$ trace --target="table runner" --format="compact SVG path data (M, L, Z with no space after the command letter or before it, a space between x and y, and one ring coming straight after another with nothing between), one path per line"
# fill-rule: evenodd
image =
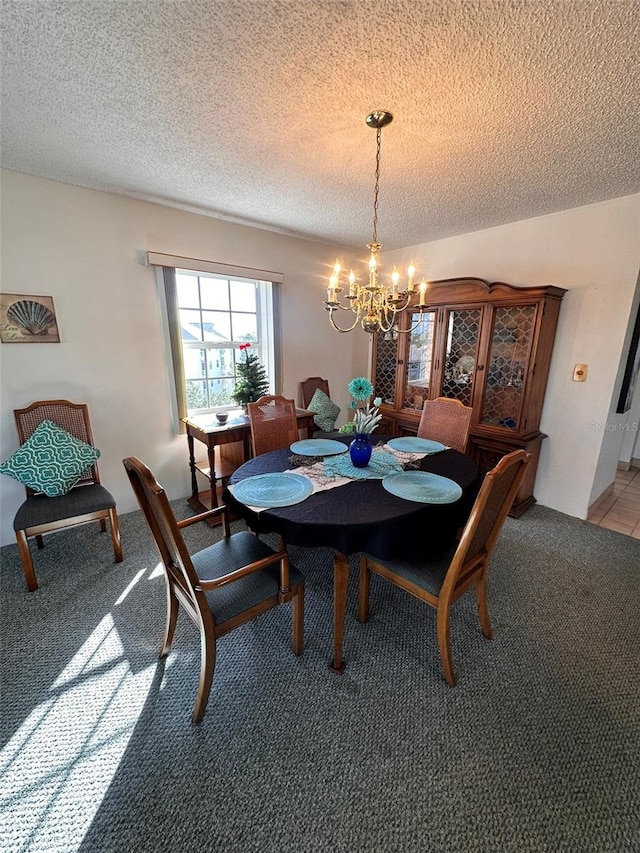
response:
M345 485L353 480L382 479L390 473L399 472L415 464L428 455L434 455L434 453L411 453L394 450L387 444L381 444L373 449L372 456L368 466L364 468L357 468L352 464L348 453L329 457L305 457L295 456L296 466L286 469L285 473L294 473L306 477L312 484L312 494ZM270 507L250 507L257 514ZM231 484L228 489L233 494L234 488ZM438 453L445 451L434 451Z

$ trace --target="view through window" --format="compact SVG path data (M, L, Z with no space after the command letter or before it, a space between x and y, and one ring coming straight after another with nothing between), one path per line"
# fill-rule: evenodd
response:
M260 281L177 269L176 274L176 285L188 410L190 414L237 405L231 396L236 386L237 374L236 366L241 357L240 344L250 342L252 354L257 355L271 379L273 371L269 369L272 363L271 282Z

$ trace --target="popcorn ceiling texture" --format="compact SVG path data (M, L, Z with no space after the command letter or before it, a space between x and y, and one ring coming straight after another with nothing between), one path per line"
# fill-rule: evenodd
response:
M387 249L405 246L527 218L640 191L638 144L640 125L640 4L634 0L433 0L173 0L87 0L76 2L11 0L2 4L2 168L189 209L290 234L364 247L371 237L376 134L363 123L368 112L381 107L394 113L394 122L382 132L379 237Z

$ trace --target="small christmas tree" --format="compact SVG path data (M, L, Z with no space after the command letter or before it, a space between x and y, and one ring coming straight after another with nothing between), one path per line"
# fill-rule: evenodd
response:
M239 348L244 356L244 361L240 361L237 365L237 372L239 380L231 397L243 407L250 402L254 402L269 392L269 383L264 367L259 361L258 356L249 353L250 343L240 344Z

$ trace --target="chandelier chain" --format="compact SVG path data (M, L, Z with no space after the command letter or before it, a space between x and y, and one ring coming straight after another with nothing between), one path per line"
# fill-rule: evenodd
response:
M381 145L381 128L377 127L377 134L376 164L375 177L374 203L373 224L373 228L372 243L376 244L378 242L377 237L378 213L378 203L379 187L380 167Z
M400 272L394 267L391 276L391 287L380 282L378 269L380 264L379 253L382 246L377 240L382 128L390 123L394 117L386 110L377 110L366 117L366 125L376 129L376 158L372 242L366 245L370 252L366 278L360 283L353 270L349 272L346 282L348 290L341 284L342 266L337 258L330 276L324 306L328 312L331 325L337 332L349 332L360 324L365 332L372 334L378 331L396 337L398 333L409 334L417 328L427 307L426 294L428 283L423 278L417 290L414 283L415 267L411 261L406 270L406 283L401 281ZM337 312L351 312L353 322L345 327L338 326L333 315ZM399 315L408 309L416 312L405 329L399 327Z

